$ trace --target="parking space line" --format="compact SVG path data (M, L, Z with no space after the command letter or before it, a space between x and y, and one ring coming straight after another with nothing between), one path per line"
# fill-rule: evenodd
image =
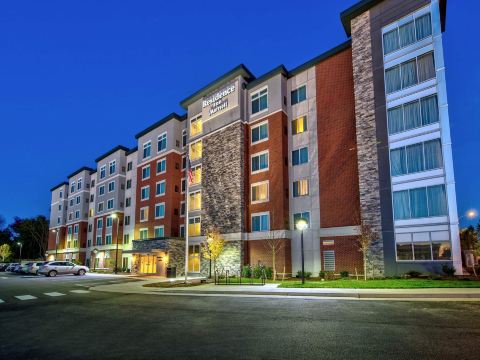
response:
M79 294L90 293L90 291L84 290L70 290L71 293L75 293Z
M56 292L50 292L48 293L44 293L45 295L53 297L63 296L67 295L62 293Z
M30 295L18 295L20 296L16 296L14 297L20 300L28 300L37 299L37 297Z

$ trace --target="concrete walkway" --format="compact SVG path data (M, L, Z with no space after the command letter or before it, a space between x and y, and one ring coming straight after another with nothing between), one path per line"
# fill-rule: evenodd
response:
M426 301L480 301L480 288L439 288L417 289L357 289L323 288L278 288L278 284L254 285L225 285L205 284L189 287L162 288L144 287L145 284L172 281L168 279L156 277L139 279L133 282L95 286L89 289L95 291L123 293L150 294L169 296L200 296L271 297L303 298L318 299L333 298L355 300L393 300Z

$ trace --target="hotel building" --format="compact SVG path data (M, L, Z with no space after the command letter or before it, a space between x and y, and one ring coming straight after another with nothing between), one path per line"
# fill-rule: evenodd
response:
M301 268L300 231L294 226L300 217L309 221L304 236L305 270L317 274L321 271L363 273L363 260L358 243L359 236L367 229L376 236L368 253L368 271L377 275L398 275L410 270L440 274L442 265L447 264L462 271L442 40L442 33L445 29L446 0L363 0L341 13L341 20L349 40L289 71L282 65L256 78L244 65L239 65L180 102L186 114L172 113L136 135L137 145L131 149L119 146L97 159L97 169L82 168L52 190L50 257L84 260L92 268L111 268L116 253L118 266L135 272L165 274L166 266L176 266L178 275L184 273L184 258L188 255L189 273L207 274L209 265L199 249L209 231L218 230L227 242L218 264L233 274L246 264L272 265L271 239L281 244L276 254L276 268L279 273L296 274ZM185 236L188 232L189 251L185 254Z

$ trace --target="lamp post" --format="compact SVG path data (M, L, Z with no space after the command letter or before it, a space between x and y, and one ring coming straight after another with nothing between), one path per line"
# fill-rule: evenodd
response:
M302 284L305 284L304 262L304 247L303 232L308 226L308 222L305 218L301 218L297 221L296 225L296 229L301 230L301 273Z
M19 257L19 263L21 263L22 255L22 248L23 244L21 242L17 242L17 246L18 245L20 246Z
M111 215L112 220L113 219L117 219L116 234L116 249L115 264L114 273L117 274L118 270L117 263L118 265L118 246L119 248L118 241L119 223L119 217L115 213Z

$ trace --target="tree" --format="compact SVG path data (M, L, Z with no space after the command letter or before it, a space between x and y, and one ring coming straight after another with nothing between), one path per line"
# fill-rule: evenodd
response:
M281 251L285 249L285 240L281 236L281 231L271 230L267 238L263 243L263 244L272 257L273 278L274 282L277 278L276 261L277 256ZM275 224L275 210L272 210L272 214L271 216L272 220L272 224ZM287 217L284 222L284 229L288 228L289 225Z
M201 243L201 249L203 257L210 260L210 264L209 275L211 278L211 262L213 261L214 272L217 270L216 263L221 254L223 250L225 241L217 230L214 230L207 233L205 242Z
M10 247L8 244L4 244L0 246L0 257L2 257L2 262L4 262L7 257L8 259L11 255Z
M14 222L9 226L14 234L14 240L22 242L24 245L22 252L28 258L44 257L48 244L48 238L49 228L48 221L44 215L36 216L38 217L22 219L18 217L14 217Z
M460 232L460 236L461 248L464 250L473 250L478 241L478 234L475 230L475 229L471 224L469 227L461 230Z
M372 245L378 236L371 226L367 224L364 220L360 220L360 224L359 226L360 230L360 234L358 239L358 243L357 245L360 252L362 252L363 258L364 276L365 282L367 279L367 265L368 259L371 255L371 249Z

